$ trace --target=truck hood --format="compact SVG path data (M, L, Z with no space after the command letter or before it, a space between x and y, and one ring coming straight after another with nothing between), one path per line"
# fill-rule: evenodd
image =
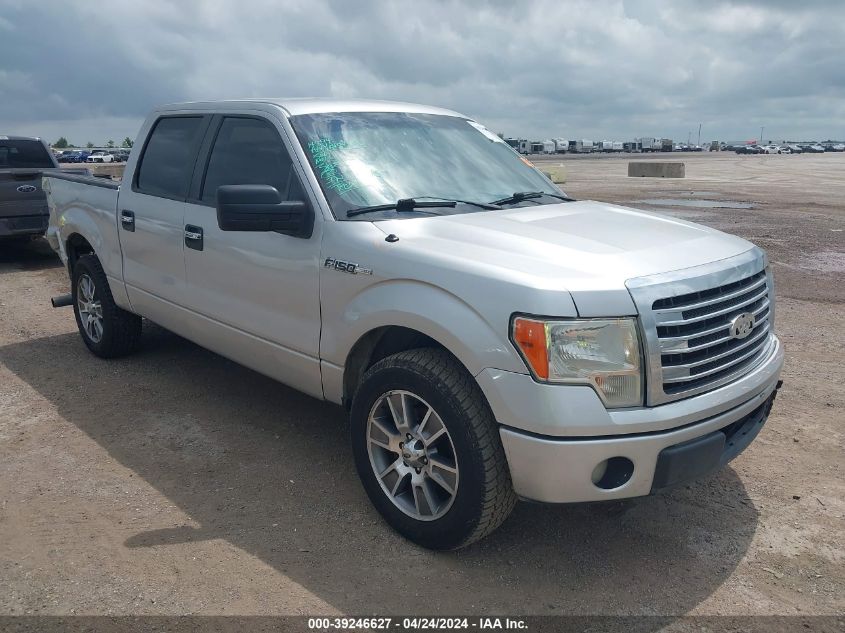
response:
M614 304L625 299L633 309L625 284L626 280L688 268L732 257L754 248L752 244L740 238L700 225L653 213L595 201L575 202L428 218L376 222L380 229L388 233L394 233L431 256L439 255L452 259L455 265L481 265L498 269L498 274L520 275L525 283L548 289L565 289L570 292L581 314L593 316L590 305L615 296Z

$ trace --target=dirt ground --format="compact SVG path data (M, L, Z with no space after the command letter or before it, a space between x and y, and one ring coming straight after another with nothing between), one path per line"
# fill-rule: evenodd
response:
M842 614L845 610L845 460L843 450L845 386L845 155L752 156L685 154L686 180L628 179L626 158L540 158L537 163L565 163L568 194L657 210L636 200L667 198L746 201L752 209L666 207L665 212L748 237L768 250L775 272L778 299L776 327L787 353L783 386L769 422L751 447L720 474L669 493L622 502L556 507L522 503L498 533L463 551L443 554L418 549L390 531L370 506L354 474L342 410L299 394L147 323L142 352L130 358L107 362L90 356L78 336L71 309L51 310L48 299L69 289L64 271L44 243L0 250L0 614L642 614L651 615Z

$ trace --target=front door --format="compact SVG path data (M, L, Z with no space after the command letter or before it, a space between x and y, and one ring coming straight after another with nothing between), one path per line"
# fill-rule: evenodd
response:
M318 261L321 218L316 219L311 238L299 238L273 232L252 232L220 231L216 214L216 194L218 186L233 184L264 184L276 187L284 200L307 200L297 169L283 140L284 131L278 122L267 116L232 114L214 117L195 175L192 195L185 207L184 230L185 300L189 309L196 313L192 323L196 340L205 346L306 393L322 398L322 390L318 357L320 329Z

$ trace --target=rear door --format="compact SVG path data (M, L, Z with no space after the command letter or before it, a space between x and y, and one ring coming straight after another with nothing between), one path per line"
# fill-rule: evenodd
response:
M165 114L153 122L132 174L131 181L122 183L118 201L118 228L123 256L125 285L133 310L183 335L187 332L188 320L184 311L185 299L185 283L183 245L184 207L199 149L211 117L201 114Z
M274 186L285 200L309 200L302 185L304 172L286 143L287 135L279 120L268 113L215 115L195 175L192 195L185 207L185 236L186 304L198 316L193 322L196 341L213 350L309 394L323 397L318 359L320 328L319 282L319 240L322 224L318 213L313 233L308 239L271 232L236 232L219 230L216 212L216 195L218 186L234 184L262 184Z
M0 236L35 234L43 233L46 229L48 214L45 196L41 188L41 181L43 170L57 168L57 164L44 143L35 139L27 139L0 137Z

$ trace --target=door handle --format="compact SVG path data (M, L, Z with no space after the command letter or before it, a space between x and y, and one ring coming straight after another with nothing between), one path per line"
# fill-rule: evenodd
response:
M191 225L186 225L184 231L184 240L185 246L194 250L203 251L203 231L202 227Z
M131 232L135 232L135 215L133 211L127 210L122 210L120 213L120 220L122 228L127 231Z

